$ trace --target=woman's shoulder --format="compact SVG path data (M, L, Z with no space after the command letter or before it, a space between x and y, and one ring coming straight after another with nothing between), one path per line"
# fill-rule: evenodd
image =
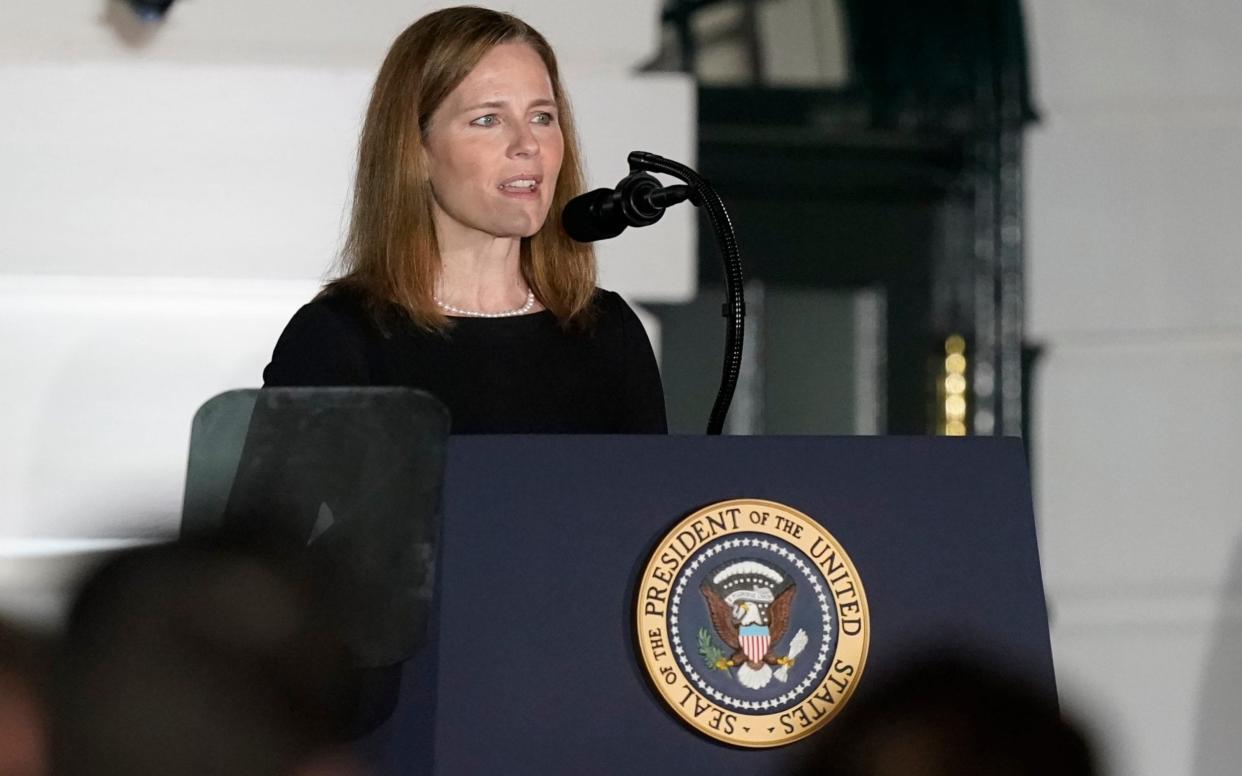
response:
M340 317L353 318L364 318L367 311L376 307L369 294L363 290L350 285L344 285L339 282L334 282L327 285L309 302L304 307L323 311Z
M314 385L359 384L364 378L370 344L379 334L364 300L353 294L329 288L296 311L285 327L274 348L272 359L264 373L265 385Z
M617 292L597 287L592 298L592 303L597 320L610 320L616 322L635 315L632 309L622 296Z
M400 328L402 320L407 320L393 304L376 300L366 293L352 287L331 284L297 311L290 323L357 337L385 336L394 328Z
M593 297L594 317L594 324L597 331L605 332L605 336L613 336L632 341L640 338L644 344L648 341L646 332L636 312L619 293L607 289L597 288Z

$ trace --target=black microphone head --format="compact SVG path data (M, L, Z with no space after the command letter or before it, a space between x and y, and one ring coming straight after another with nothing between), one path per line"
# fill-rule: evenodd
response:
M175 0L127 0L130 6L135 14L144 22L155 22L163 20L168 10Z
M601 188L574 198L567 204L562 213L562 224L571 238L579 242L590 242L615 237L625 230L627 224L610 200L616 197L616 192L607 188Z

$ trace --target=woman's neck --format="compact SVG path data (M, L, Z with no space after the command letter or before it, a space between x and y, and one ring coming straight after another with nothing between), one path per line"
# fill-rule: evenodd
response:
M521 270L521 238L500 238L476 232L466 234L450 229L438 231L441 270L437 298L444 304L463 309L491 313L519 308L527 301L529 289Z

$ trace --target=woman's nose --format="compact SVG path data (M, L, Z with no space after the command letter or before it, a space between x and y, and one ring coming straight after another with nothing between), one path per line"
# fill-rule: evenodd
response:
M517 157L527 157L536 155L539 151L539 143L531 127L524 124L517 124L511 137L508 151L510 156Z

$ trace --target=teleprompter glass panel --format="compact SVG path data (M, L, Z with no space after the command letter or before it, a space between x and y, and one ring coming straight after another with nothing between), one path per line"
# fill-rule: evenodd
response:
M256 544L281 553L303 555L314 572L318 592L359 667L390 666L405 659L424 642L432 598L440 518L440 496L449 425L448 409L428 393L402 388L283 388L233 391L216 396L201 407L193 422L182 525L183 540L224 540Z

